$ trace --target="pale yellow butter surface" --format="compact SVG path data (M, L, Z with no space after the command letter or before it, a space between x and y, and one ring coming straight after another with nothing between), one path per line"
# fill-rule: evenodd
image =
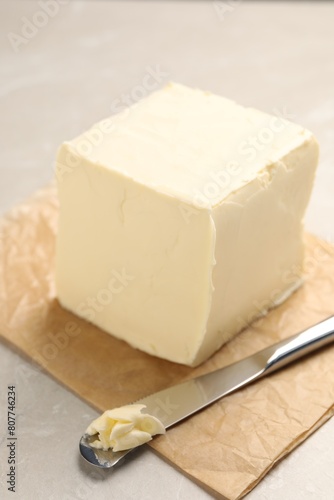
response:
M116 452L134 448L148 442L156 435L165 433L165 428L161 422L155 417L142 411L147 407L145 405L137 404L132 404L108 410L92 422L86 430L86 434L90 436L96 436L96 440L92 441L91 446L96 448L105 450L112 449Z
M280 117L241 106L227 99L177 84L170 84L122 112L95 125L89 131L60 147L57 160L57 174L60 202L59 234L57 243L56 282L58 297L62 305L136 347L154 355L180 363L195 366L207 358L255 317L286 298L301 282L303 256L303 217L311 192L318 156L317 142L309 131Z

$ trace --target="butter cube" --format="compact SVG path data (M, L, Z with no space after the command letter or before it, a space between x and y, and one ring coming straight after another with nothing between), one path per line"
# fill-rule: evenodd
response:
M111 334L150 354L185 365L196 366L205 360L255 318L288 297L301 284L303 259L303 217L311 192L318 156L317 142L309 131L278 116L241 106L228 99L177 84L170 84L131 107L95 125L85 133L60 147L56 167L60 205L59 233L57 243L56 284L59 301L65 307Z

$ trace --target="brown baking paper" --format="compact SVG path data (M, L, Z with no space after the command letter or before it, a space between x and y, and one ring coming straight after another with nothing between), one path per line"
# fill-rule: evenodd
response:
M283 304L245 330L204 364L195 369L182 366L155 358L132 348L65 310L57 302L54 281L54 263L58 205L54 185L39 192L29 200L11 211L0 223L0 329L2 337L40 365L57 380L100 411L127 403L188 378L213 370L236 361L297 332L325 318L334 313L334 247L312 236L306 234L305 284ZM231 499L240 498L252 489L279 459L288 453L333 414L334 392L334 346L329 346L313 355L222 400L168 431L167 435L154 439L151 446L164 458L217 497Z

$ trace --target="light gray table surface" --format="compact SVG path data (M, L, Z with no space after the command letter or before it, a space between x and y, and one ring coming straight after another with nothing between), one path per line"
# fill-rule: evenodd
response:
M44 0L34 1L0 0L0 143L0 212L4 212L52 179L56 149L63 140L71 138L95 122L171 80L213 91L264 111L285 113L314 132L321 146L321 156L315 187L306 217L306 229L334 243L334 4L317 2L178 1L129 2ZM1 343L0 385L0 498L45 499L194 499L211 498L206 492L157 457L148 449L113 473L93 470L79 459L77 450L80 434L97 412ZM334 498L334 422L333 418L272 470L261 483L247 498L269 500L309 499L328 500ZM7 492L7 451L4 439L7 418L6 405L7 385L15 382L17 393L18 470L16 493Z

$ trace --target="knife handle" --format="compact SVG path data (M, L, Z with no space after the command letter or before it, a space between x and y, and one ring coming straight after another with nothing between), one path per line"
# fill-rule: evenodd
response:
M275 371L299 358L303 357L309 353L322 347L334 341L334 316L332 316L305 330L262 351L267 357L267 361L264 371L261 376L263 376Z

